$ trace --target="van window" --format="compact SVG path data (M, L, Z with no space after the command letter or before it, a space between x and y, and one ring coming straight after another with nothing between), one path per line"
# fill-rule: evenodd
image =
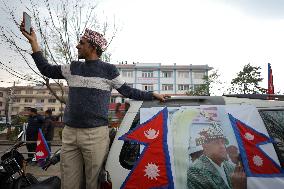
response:
M280 162L283 169L284 167L284 110L260 110L259 112L263 120L267 130L271 138L273 138L273 139L275 143L273 144Z
M132 141L131 142L127 141L124 141L119 157L119 161L122 167L126 169L131 170L138 159L140 155L140 144L137 143ZM140 122L139 116L140 112L138 112L130 128L130 130L132 130L137 126L141 123Z

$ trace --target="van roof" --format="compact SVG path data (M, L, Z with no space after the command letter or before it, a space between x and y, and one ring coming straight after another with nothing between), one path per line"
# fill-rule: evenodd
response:
M272 100L267 100L267 95L261 96L259 97L261 98L255 98L258 96L251 96L254 98L247 98L250 96L243 96L245 97L239 96L227 95L225 96L173 96L165 101L166 102L161 102L157 100L151 101L144 101L142 107L161 107L166 106L168 107L187 106L212 105L253 105L257 107L257 108L261 108L266 109L264 108L284 109L284 96L282 95L277 95L279 96L283 96L283 100L276 99Z

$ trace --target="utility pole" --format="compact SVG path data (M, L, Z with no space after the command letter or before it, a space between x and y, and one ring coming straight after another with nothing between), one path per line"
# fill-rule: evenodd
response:
M15 81L14 80L12 88L10 89L10 93L8 97L8 109L6 117L7 134L7 138L8 140L11 132L11 118L12 110L13 98L15 85Z
M15 81L14 80L13 87L11 89L11 93L9 97L9 101L8 114L8 121L7 119L8 123L11 123L11 118L12 110L13 98L15 85Z

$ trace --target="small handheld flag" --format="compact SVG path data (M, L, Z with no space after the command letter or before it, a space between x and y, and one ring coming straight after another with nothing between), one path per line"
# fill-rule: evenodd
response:
M41 129L39 129L38 134L37 144L36 151L36 159L37 161L42 160L44 160L50 156L50 151L48 146Z

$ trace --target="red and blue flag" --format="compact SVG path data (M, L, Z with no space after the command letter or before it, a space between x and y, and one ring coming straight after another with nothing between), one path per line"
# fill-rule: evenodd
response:
M137 188L141 189L160 188L174 188L170 159L168 150L167 137L167 124L168 112L166 107L149 120L135 128L119 138L121 140L134 141L140 144L146 145L140 157L122 185L120 189L133 189Z
M45 161L49 156L50 158L50 150L45 139L41 129L39 129L38 134L37 142L36 153L36 159L41 165L41 162Z
M274 94L274 90L273 77L271 65L272 64L268 63L268 87L267 94Z
M247 176L266 177L272 177L276 176L283 175L283 171L279 165L266 153L258 146L269 143L273 143L272 139L264 134L257 131L251 127L229 114L229 117L238 142L239 150L240 148L240 153Z

